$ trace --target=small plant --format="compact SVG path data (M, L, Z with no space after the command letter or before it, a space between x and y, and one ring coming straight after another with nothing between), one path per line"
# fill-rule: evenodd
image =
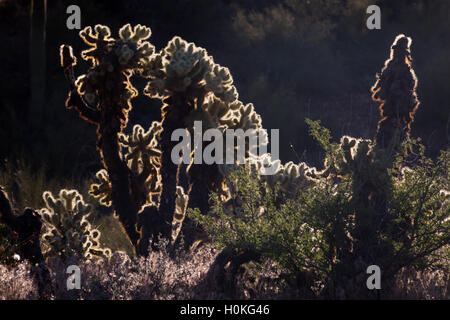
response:
M108 259L111 255L111 250L107 248L103 248L100 243L100 231L92 227L87 219L92 208L84 202L82 195L76 190L63 190L59 191L59 197L55 198L51 192L44 192L43 197L47 208L40 209L39 213L44 223L45 230L42 236L43 240L48 244L49 250L45 252L45 256L61 256L64 261L74 256L90 260Z

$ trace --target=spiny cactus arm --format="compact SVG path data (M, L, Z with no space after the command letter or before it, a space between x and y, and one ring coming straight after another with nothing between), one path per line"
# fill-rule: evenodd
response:
M193 43L189 43L179 37L174 37L162 51L155 55L143 66L141 74L150 80L147 85L145 90L145 94L151 97L164 97L178 93L182 93L184 97L191 101L194 108L200 106L208 94L213 94L224 101L231 102L237 99L237 92L234 86L232 77L228 69L215 64L213 58L207 54L206 50L197 46Z
M140 178L147 179L149 175L155 171L155 167L159 167L159 163L161 152L157 147L158 143L157 139L162 131L161 123L154 121L149 129L146 131L139 125L135 125L133 128L133 132L131 135L119 134L119 141L123 147L128 149L125 155L125 159L128 161L128 165L135 175Z
M111 192L111 183L109 180L108 174L106 170L102 169L96 173L96 176L98 183L95 183L90 186L89 194L95 198L98 198L100 203L101 204L108 207L112 205Z
M157 138L162 130L161 124L155 120L147 131L139 125L134 125L132 134L128 135L124 134L119 135L119 143L128 150L124 155L132 174L130 178L133 197L135 201L139 204L140 208L150 203L154 203L153 196L159 194L161 189L160 182L160 176L159 172L160 164L161 151L157 148L158 144Z
M75 108L79 113L82 118L87 120L95 124L99 124L100 118L100 113L95 107L90 105L84 98L79 95L77 86L75 85L76 79L74 73L74 66L76 65L77 61L73 53L72 47L67 45L62 45L60 48L61 65L63 68L66 79L69 84L70 90L68 97L66 101L66 106L68 109Z
M142 70L143 66L147 64L154 51L154 46L145 40L151 36L151 29L137 24L133 29L128 23L120 29L118 37L112 37L109 27L101 25L93 27L87 27L80 31L79 35L89 48L83 51L81 55L84 60L88 61L91 65L87 72L76 79L73 70L76 60L72 53L71 46L61 46L61 64L71 87L71 94L66 106L76 108L82 117L97 124L98 147L103 165L108 175L108 182L93 187L91 191L98 196L107 204L111 203L121 223L132 243L136 247L139 237L136 227L138 213L141 207L136 199L142 199L140 189L136 187L136 174L129 168L126 160L122 157L123 153L119 138L128 121L128 113L132 108L131 99L137 96L137 91L133 86L130 80L133 74Z

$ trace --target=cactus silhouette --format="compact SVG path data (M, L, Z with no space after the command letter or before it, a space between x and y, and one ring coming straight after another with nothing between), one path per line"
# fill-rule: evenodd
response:
M103 248L100 243L100 231L92 227L88 220L92 208L84 202L82 195L76 190L66 190L64 189L59 192L58 198L55 198L51 192L47 191L43 195L46 207L38 211L45 227L45 231L42 237L49 245L49 250L44 253L48 256L60 255L65 261L74 255L89 260L109 259L111 255L111 250L107 248Z
M162 99L164 103L162 110L162 125L163 129L160 141L161 153L161 176L162 186L161 201L159 209L160 215L165 217L165 225L170 225L174 215L177 189L179 183L180 165L173 164L171 157L171 152L176 143L170 139L172 131L179 128L184 128L191 133L191 137L195 136L194 125L195 121L201 121L203 130L214 128L219 129L224 138L228 129L239 130L252 130L264 137L260 144L268 143L267 135L264 134L261 117L256 113L253 104L244 104L237 99L238 95L233 83L233 79L228 69L215 63L213 58L207 54L206 50L175 36L160 52L154 55L143 69L142 75L150 80L143 92L150 97ZM190 155L191 161L187 169L189 184L187 192L190 207L196 207L206 214L209 208L208 198L211 192L227 193L224 182L227 175L236 168L237 164L215 164L197 163L195 159L202 150L193 149ZM247 138L245 142L244 159L245 163L252 155ZM227 151L224 144L223 155L232 154L237 160L238 147ZM212 146L214 139L210 143L203 141L203 145L205 149ZM236 147L237 137L234 137L234 144ZM187 244L194 239L186 240ZM164 233L169 233L168 227Z
M148 239L159 233L169 239L173 233L173 224L180 225L189 200L189 206L199 207L207 212L209 192L222 190L228 165L207 165L194 163L195 149L191 155L192 161L188 168L189 187L186 194L179 189L180 166L173 163L171 153L176 143L170 139L174 129L184 128L192 132L194 121L200 120L206 128L219 128L224 133L226 129L262 130L261 117L256 113L252 104L245 105L237 99L238 95L229 70L216 64L204 49L175 36L160 52L154 54L153 46L144 40L150 36L150 29L139 25L132 29L129 23L119 30L119 39L112 38L108 27L100 25L86 28L80 32L80 37L92 48L82 52L82 57L92 63L87 73L75 79L73 68L77 63L70 46L63 45L60 50L61 62L71 89L65 107L76 109L82 118L96 125L98 136L98 147L104 167L96 175L98 182L91 186L90 194L99 199L101 204L113 207L129 238L139 252L145 252ZM138 94L129 80L132 73L137 73L149 80L144 92L148 97L162 99L162 122L156 122L146 131L140 126L134 126L132 134L126 135L121 132L127 123L128 113L131 109L130 100ZM251 156L246 142L245 157Z
M215 64L213 58L207 54L206 50L185 41L178 37L174 37L165 48L155 55L144 68L143 76L150 79L143 93L152 98L159 98L163 100L164 104L162 108L162 130L160 143L161 151L161 174L162 186L161 201L159 209L160 214L165 217L165 225L170 226L175 210L180 166L173 163L171 157L171 152L176 143L170 139L174 129L185 128L192 133L194 121L201 120L205 129L219 127L221 118L231 112L230 105L236 104L237 93L228 69ZM200 164L196 164L192 162L188 168L189 186L188 191L190 206L199 207L203 211L207 210L209 193L221 187L222 176L217 167ZM171 230L167 227L163 234L169 235ZM202 150L193 150L192 159L196 152L202 152Z
M414 115L420 103L416 94L417 82L417 78L414 71L411 66L412 60L410 48L411 47L412 39L401 34L396 37L390 49L390 57L385 63L382 69L381 74L377 74L377 80L371 89L373 101L380 102L380 113L382 118L379 122L375 139L375 143L380 149L397 148L401 141L410 136L411 125L414 119Z
M112 204L117 215L132 243L136 248L139 238L137 227L138 214L142 205L147 202L148 195L142 192L141 187L142 182L146 182L155 171L152 166L142 163L143 170L139 172L128 166L128 160L123 158L121 140L125 147L138 150L140 146L125 145L134 141L123 138L119 139L128 119L128 113L131 109L130 100L138 94L129 80L133 73L139 71L152 54L154 50L152 45L145 40L150 37L151 32L149 28L139 25L133 28L128 24L119 29L119 39L112 38L108 26L96 25L94 29L87 27L80 32L80 37L92 48L82 52L82 57L92 63L87 73L75 79L73 67L77 64L70 46L62 45L60 51L62 66L71 89L65 107L76 109L82 118L96 125L98 137L98 147L105 170L96 176L102 180L100 184L92 187L92 194L99 196L104 203ZM138 156L148 158L152 155L141 150L131 157L135 157L133 164L139 166Z

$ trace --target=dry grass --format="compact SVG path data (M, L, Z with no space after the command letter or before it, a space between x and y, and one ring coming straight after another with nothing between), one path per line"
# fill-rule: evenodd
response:
M99 264L82 262L75 259L64 262L58 258L50 259L49 264L52 281L51 280L52 299L122 300L143 299L159 300L208 299L306 299L319 298L312 295L310 290L298 288L286 277L275 263L267 259L260 264L251 263L244 266L242 272L234 279L228 279L234 282L235 292L230 295L223 294L215 283L204 281L219 251L206 245L200 247L192 252L177 251L171 254L166 243L162 240L160 250L151 252L149 257L131 258L124 253L116 252L110 261ZM449 299L449 273L442 270L420 272L410 268L401 270L392 286L381 292L381 299ZM38 291L32 275L30 265L25 261L12 266L0 265L0 300L25 299L38 299ZM72 264L78 265L81 270L81 290L66 290L67 277L66 268Z

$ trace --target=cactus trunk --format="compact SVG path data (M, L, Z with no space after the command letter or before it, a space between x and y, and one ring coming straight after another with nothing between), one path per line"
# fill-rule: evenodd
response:
M131 193L130 176L129 168L122 160L120 156L120 147L117 138L121 128L110 124L116 121L108 119L108 114L105 114L105 119L100 122L99 133L100 138L98 144L100 151L102 160L109 174L112 189L111 192L111 198L117 215L133 245L136 247L139 237L136 227L138 207L135 201L133 201Z
M176 189L178 184L180 168L180 164L175 164L172 160L171 154L172 150L176 145L177 141L171 141L171 136L174 130L185 127L184 120L184 115L188 113L189 107L184 101L183 97L178 95L174 95L164 100L165 105L162 109L163 113L162 118L162 124L163 130L161 134L161 139L160 143L161 151L161 171L162 187L159 210L159 214L165 223L161 227L161 232L164 237L170 238L171 234L171 225L175 209Z

